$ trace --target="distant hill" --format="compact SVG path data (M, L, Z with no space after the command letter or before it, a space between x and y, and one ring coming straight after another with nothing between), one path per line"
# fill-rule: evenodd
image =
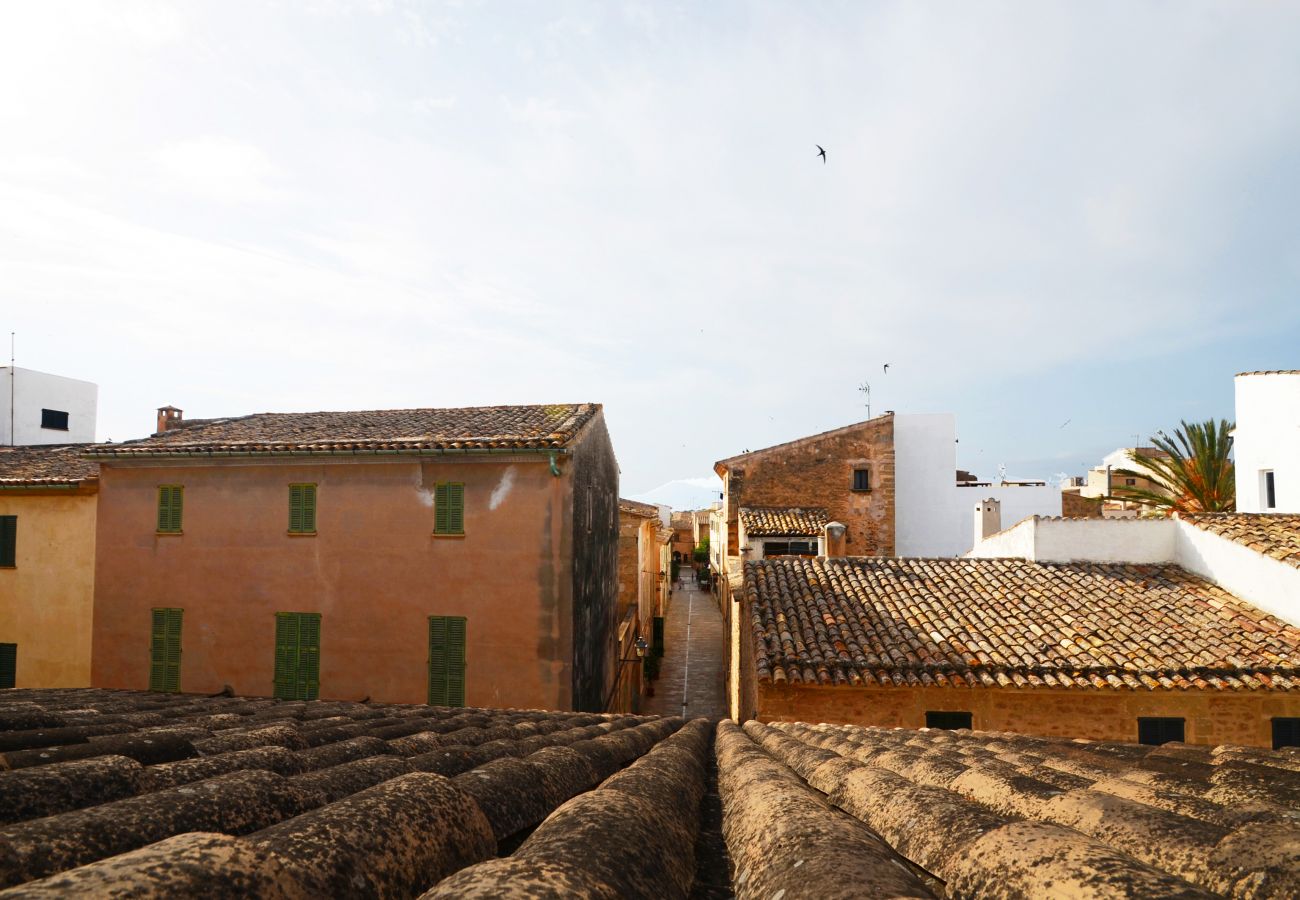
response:
M686 510L705 509L721 499L722 481L715 476L679 479L668 482L644 493L626 495L631 499L650 504L671 506L674 510Z

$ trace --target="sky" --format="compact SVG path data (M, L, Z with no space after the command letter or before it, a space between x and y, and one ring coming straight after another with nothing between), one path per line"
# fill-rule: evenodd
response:
M0 330L16 333L18 365L98 383L100 439L124 440L151 432L156 407L172 403L192 418L276 411L596 401L604 404L627 496L675 479L708 478L715 460L867 418L862 384L871 384L871 412L954 412L959 465L985 478L1081 474L1109 451L1186 420L1231 417L1234 372L1300 365L1300 2L999 3L237 2L9 3L0 8Z

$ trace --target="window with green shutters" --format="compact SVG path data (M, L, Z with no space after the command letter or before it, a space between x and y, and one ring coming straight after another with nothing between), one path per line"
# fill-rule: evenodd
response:
M0 689L14 688L16 683L16 665L17 643L0 643Z
M11 568L16 567L16 549L17 515L2 515L0 519L0 568Z
M315 700L319 696L319 682L321 614L317 613L281 612L276 614L274 687L274 696L283 699Z
M467 621L466 617L446 616L429 616L429 705L460 707L465 705L466 630Z
M464 535L464 484L455 482L442 482L435 485L435 534L456 535Z
M151 612L151 645L149 691L180 692L179 675L181 660L181 635L183 610L179 608L153 608Z
M289 532L295 534L316 534L317 484L290 484L289 489Z
M160 485L158 489L157 533L182 533L183 485Z

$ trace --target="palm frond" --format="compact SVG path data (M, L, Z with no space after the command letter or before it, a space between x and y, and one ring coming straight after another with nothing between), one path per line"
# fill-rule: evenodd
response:
M1138 503L1158 512L1205 512L1235 510L1235 476L1230 458L1232 422L1209 420L1203 423L1181 421L1172 438L1162 431L1151 437L1151 444L1165 456L1132 456L1133 467L1113 471L1124 477L1140 477L1152 482L1153 488L1130 486L1115 487L1106 499Z

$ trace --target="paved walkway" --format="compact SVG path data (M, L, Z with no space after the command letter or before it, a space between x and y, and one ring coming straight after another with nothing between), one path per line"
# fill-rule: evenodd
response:
M654 683L656 695L645 700L644 713L667 716L679 715L689 720L703 716L715 721L729 716L726 700L723 621L712 594L694 586L692 574L684 570L686 588L674 591L665 624L665 655L662 661L659 679Z

